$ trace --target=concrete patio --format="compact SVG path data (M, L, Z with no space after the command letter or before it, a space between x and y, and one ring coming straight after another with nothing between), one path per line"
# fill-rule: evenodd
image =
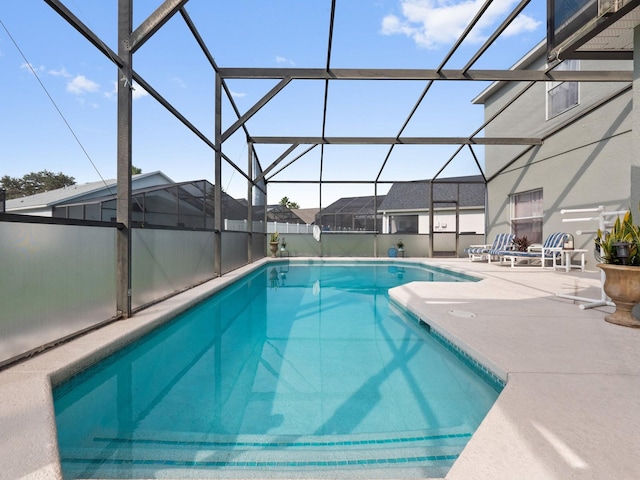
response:
M444 336L508 381L507 385L494 406L448 474L446 479L640 479L640 464L635 457L640 448L640 331L610 324L604 321L604 313L613 311L610 306L581 310L577 301L556 297L557 293L600 299L600 272L591 264L591 271L569 273L536 267L514 268L459 259L429 259L424 262L481 276L483 280L475 283L441 284L414 283L391 290L392 297L422 318ZM134 318L112 324L0 372L0 438L1 478L60 479L55 439L55 427L50 385L70 375L166 320L176 309L183 310L236 277L261 265L262 261L189 291L137 314Z
M604 322L604 313L614 311L611 307L580 309L577 302L557 297L556 293L596 299L600 298L600 271L593 265L591 271L569 273L536 267L509 267L456 259L438 261L439 265L478 274L485 278L482 282L463 284L454 289L442 284L412 284L392 290L393 298L427 320L431 326L500 375L508 377L508 383L492 409L448 474L447 479L640 479L640 465L636 458L640 443L640 331Z

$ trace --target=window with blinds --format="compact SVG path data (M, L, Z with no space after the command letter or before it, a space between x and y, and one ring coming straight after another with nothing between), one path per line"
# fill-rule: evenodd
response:
M510 196L511 216L510 220L512 233L520 238L524 236L533 243L542 243L543 209L543 193L542 189L533 190L514 194Z
M546 83L546 90L547 120L579 104L579 82L559 82L555 81ZM579 70L579 61L574 59L569 60L565 60L554 69L555 71L566 70Z

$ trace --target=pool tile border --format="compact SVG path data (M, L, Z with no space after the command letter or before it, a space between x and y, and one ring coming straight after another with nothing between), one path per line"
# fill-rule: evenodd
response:
M181 446L225 447L289 448L304 447L324 447L347 446L375 445L420 442L448 439L470 438L473 435L469 433L457 433L455 434L439 434L377 439L347 440L313 441L283 442L264 442L238 441L234 442L216 441L191 441L136 438L135 439L123 438L96 437L92 440L99 442L135 444L147 444Z
M437 330L432 327L425 319L390 297L389 302L418 324L422 328L448 350L452 353L484 380L496 391L500 393L506 385L506 382L497 374L485 365L470 355L462 348L452 342Z
M254 468L283 467L297 468L304 467L329 467L364 466L403 463L448 462L456 460L459 455L425 455L421 456L348 460L304 461L204 461L170 460L112 459L97 459L65 458L61 460L66 463L80 465L131 465L189 467L201 467L205 468L218 467Z

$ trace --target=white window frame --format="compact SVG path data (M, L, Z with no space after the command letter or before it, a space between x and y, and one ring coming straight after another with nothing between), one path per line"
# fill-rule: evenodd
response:
M517 234L514 228L514 222L526 220L539 220L540 227L539 236L536 238L527 238L535 243L540 243L543 241L542 236L542 228L544 217L544 204L543 189L541 188L534 189L515 193L509 195L510 211L510 223L511 233ZM534 215L516 216L516 205L517 201L521 196L534 194L534 193L540 192L539 203L539 211L535 212L530 212Z
M547 120L555 117L579 105L580 101L580 86L579 82L567 82L551 81L546 83L545 95L546 105L546 116ZM576 71L580 70L580 61L576 59L570 59L564 61L552 70L555 71ZM562 90L566 91L565 95L570 97L566 105L551 112L552 104L550 100L553 92L562 96ZM575 97L575 102L571 101L571 97Z

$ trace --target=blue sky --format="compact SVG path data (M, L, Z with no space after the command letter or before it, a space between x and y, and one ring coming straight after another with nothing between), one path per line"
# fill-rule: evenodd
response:
M0 149L0 175L19 176L44 169L72 176L80 183L116 177L116 67L41 0L1 0L0 5L0 111L4 117ZM220 67L275 67L324 68L326 63L330 0L190 0L185 7ZM483 1L417 0L337 0L331 66L335 68L436 68ZM213 139L214 117L213 72L187 29L181 15L177 15L134 55L134 69L209 138ZM176 181L214 179L214 152L137 85L134 91L133 163L145 172L161 170ZM427 82L340 81L330 84L326 136L396 136ZM489 84L465 82L436 82L402 135L409 136L469 136L483 122L483 108L470 101ZM295 80L247 123L253 136L321 136L324 81ZM510 67L545 37L545 0L533 0L512 26L472 68L500 69ZM386 146L325 146L323 179L374 180L390 148ZM431 178L458 147L454 146L396 146L380 178L388 181ZM64 0L64 4L112 49L117 52L117 1ZM444 68L461 68L517 4L514 0L495 0L487 15ZM228 85L239 110L246 111L278 82L271 80L229 80ZM284 195L306 207L318 207L317 185L272 184L268 200L274 204ZM320 146L274 177L286 180L316 180L320 170ZM372 185L324 185L322 195L323 207L342 196L373 195ZM223 150L240 168L247 169L247 149L244 133L240 131L223 144ZM246 181L228 165L223 167L223 189L236 197L246 197ZM456 158L442 175L452 176L478 173L468 149ZM286 149L287 145L257 145L258 154L264 169ZM134 26L143 21L162 2L134 1ZM223 102L223 120L225 127L237 120L227 101ZM309 146L300 146L289 158L301 153ZM377 193L385 193L389 185L382 184ZM482 160L482 148L475 151Z

